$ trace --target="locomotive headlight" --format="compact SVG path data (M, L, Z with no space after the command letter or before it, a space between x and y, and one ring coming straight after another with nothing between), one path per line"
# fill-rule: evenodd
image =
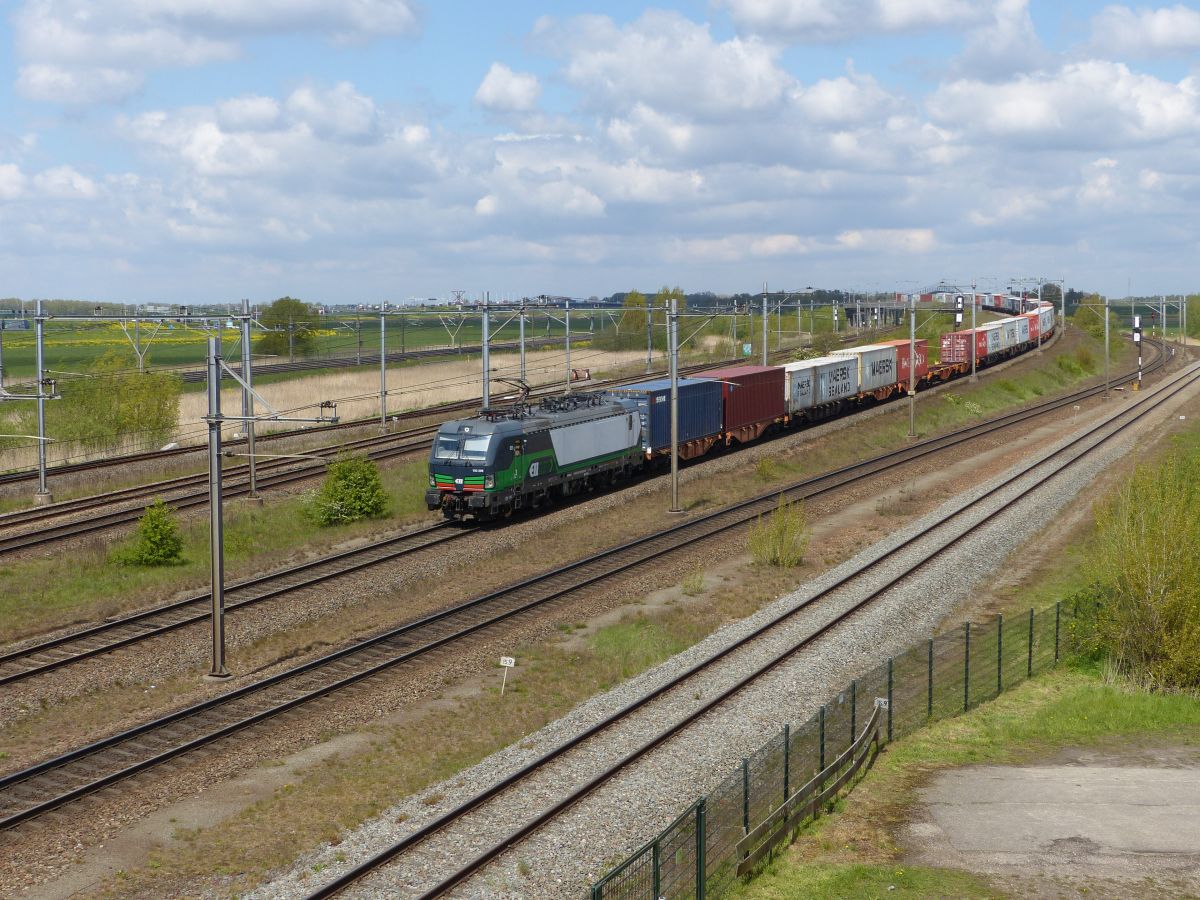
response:
M431 474L429 477L429 486L431 487L435 487L436 485L435 477Z
M484 485L486 489L491 489L495 487L495 478L494 474L485 474Z

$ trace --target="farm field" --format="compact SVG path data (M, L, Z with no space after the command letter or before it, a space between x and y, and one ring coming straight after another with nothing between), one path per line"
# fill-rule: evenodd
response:
M119 354L130 369L137 368L137 357L121 326L115 322L49 321L46 325L45 365L52 372L86 372L106 354ZM386 342L389 352L460 346L477 346L481 341L482 327L480 315L433 315L427 312L422 315L388 313ZM207 340L214 330L164 319L156 334L154 322L142 323L141 338L148 368L198 368L204 364ZM296 358L345 357L378 352L380 344L378 316L364 314L358 317L334 316L315 324L316 333L312 346ZM636 317L637 331L632 333L620 310L590 313L572 312L572 334L582 341L589 332L603 336L613 349L645 347L644 317ZM774 348L780 341L813 331L820 333L834 330L830 307L801 311L785 311L782 317L770 315L769 342ZM8 381L32 378L35 365L35 332L4 330L2 335L4 372ZM728 317L681 325L681 340L697 328L705 334L722 334L760 348L761 316L742 317L733 329ZM560 310L556 317L536 311L526 315L526 339L561 337L564 333ZM498 312L492 318L492 338L494 342L518 341L519 326L508 313ZM235 322L226 321L217 329L225 358L240 358L240 338ZM666 338L660 323L656 323L655 346L663 347ZM256 362L284 362L286 357L256 354Z

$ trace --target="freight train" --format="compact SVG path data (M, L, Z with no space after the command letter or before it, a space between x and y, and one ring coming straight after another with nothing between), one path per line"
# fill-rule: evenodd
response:
M442 424L432 445L425 498L429 510L440 509L447 518L485 521L582 493L605 489L671 454L670 379L657 379L600 391L545 398L536 405L520 403ZM842 414L905 394L911 383L918 388L970 372L972 351L979 369L1027 351L1051 336L1055 327L1055 309L1046 302L1035 311L941 336L941 363L929 364L927 341L896 340L843 349L823 357L773 366L734 366L678 379L678 443L680 459L689 459L759 439L769 433Z

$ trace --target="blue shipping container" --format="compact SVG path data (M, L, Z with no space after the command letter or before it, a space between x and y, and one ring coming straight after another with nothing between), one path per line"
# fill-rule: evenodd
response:
M701 378L679 378L678 382L679 390L679 442L718 435L722 429L722 387L720 382ZM653 453L670 448L670 379L658 379L610 389L614 396L636 400L642 421L643 449Z

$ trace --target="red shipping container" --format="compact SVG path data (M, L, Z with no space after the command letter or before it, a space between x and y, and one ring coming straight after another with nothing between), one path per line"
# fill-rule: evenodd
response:
M892 340L879 343L897 347L897 358L898 382L905 386L909 383L910 373L910 340ZM928 372L928 340L920 339L915 342L917 366L914 380L919 382Z
M1031 313L1022 314L1024 318L1029 321L1029 338L1031 342L1037 342L1039 338L1040 327L1038 313L1035 312Z
M720 380L722 388L724 415L724 430L728 439L747 441L759 437L771 423L784 419L786 411L785 373L783 367L737 366L700 373L694 377Z
M972 336L976 343L976 359L977 363L985 359L987 355L987 340L986 333L979 329L947 333L942 336L941 343L941 363L971 363L971 342Z

